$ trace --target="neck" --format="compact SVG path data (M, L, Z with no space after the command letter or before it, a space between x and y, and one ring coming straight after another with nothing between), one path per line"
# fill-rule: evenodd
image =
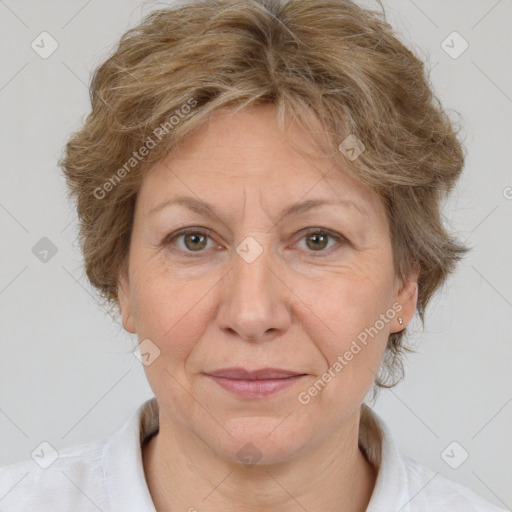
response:
M213 453L202 441L164 417L159 412L159 433L142 446L143 463L148 487L157 512L176 510L202 510L230 512L242 510L248 512L270 509L277 512L286 512L298 509L353 512L364 512L367 507L376 481L376 470L367 460L358 447L359 410L335 436L306 453L279 464L247 466L224 459Z

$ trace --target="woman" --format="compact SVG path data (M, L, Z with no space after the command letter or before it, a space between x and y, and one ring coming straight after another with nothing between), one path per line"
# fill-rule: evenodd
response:
M405 331L416 310L422 320L428 302L466 250L448 234L441 220L441 201L453 187L463 167L463 150L454 129L429 87L422 63L398 41L382 17L347 0L237 1L203 0L155 12L123 36L115 53L97 69L91 86L92 110L83 127L68 142L62 164L78 213L87 276L110 305L118 309L125 329L139 338L139 354L155 397L136 410L120 432L109 438L66 450L55 458L41 450L38 469L30 460L0 470L4 510L210 510L471 511L500 510L475 493L400 455L385 424L363 401L368 392L400 380Z

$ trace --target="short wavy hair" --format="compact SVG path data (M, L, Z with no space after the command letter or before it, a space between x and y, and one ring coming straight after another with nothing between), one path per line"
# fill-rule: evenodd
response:
M87 276L105 305L118 311L118 281L126 270L135 203L145 171L213 113L222 108L240 109L267 103L275 104L280 129L286 132L286 122L293 119L306 129L312 128L311 115L319 122L331 148L331 157L381 197L387 207L395 270L402 279L419 267L417 310L422 322L429 301L467 249L446 231L441 204L458 179L464 164L464 149L459 139L459 131L432 90L425 63L401 42L386 19L385 10L364 9L351 0L194 0L152 12L122 36L115 50L95 69L90 88L91 110L82 127L70 136L60 163L67 181L69 198L75 199L79 223L79 237ZM378 387L393 387L403 376L403 353L412 349L405 344L403 331L389 335L383 364L374 384ZM365 150L356 158L342 148L349 135Z

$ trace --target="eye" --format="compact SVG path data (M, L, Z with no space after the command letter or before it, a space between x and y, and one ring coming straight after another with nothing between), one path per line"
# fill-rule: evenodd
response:
M190 228L186 229L183 229L168 236L163 240L162 245L167 245L172 244L177 245L181 252L188 253L187 255L191 255L190 253L199 252L206 248L209 235L209 231L196 228ZM182 239L183 244L175 243L180 239Z
M333 245L339 244L347 241L342 235L320 228L315 228L315 229L308 231L299 241L305 240L305 242L308 252L325 253L331 253L332 245L326 250L325 250L328 245L330 239L335 242ZM324 254L318 255L323 256Z

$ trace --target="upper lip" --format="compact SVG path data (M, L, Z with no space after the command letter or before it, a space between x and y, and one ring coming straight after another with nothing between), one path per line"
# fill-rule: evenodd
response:
M290 370L286 370L277 368L265 368L253 370L248 370L241 368L226 368L207 373L208 375L216 377L221 377L240 380L253 380L276 379L280 379L293 376L304 375L303 373Z

